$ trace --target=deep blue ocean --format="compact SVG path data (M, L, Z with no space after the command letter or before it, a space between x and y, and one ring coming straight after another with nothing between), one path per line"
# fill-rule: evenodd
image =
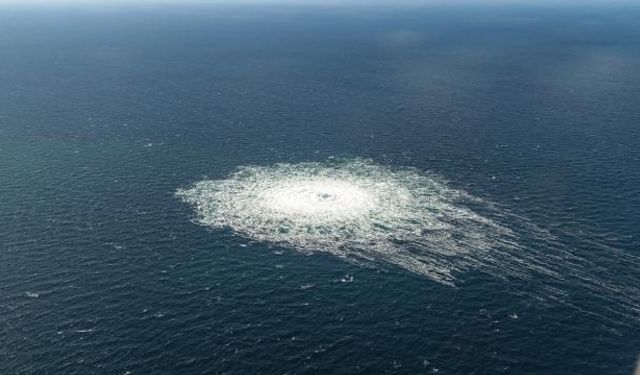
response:
M227 6L35 7L0 5L0 374L8 374L548 374L632 374L640 348L640 6L431 6L419 7ZM481 268L460 273L454 288L385 263L363 266L323 253L305 255L287 247L252 240L230 230L210 229L194 222L194 211L174 193L204 178L223 179L241 166L324 161L336 158L366 158L390 168L412 168L440 175L450 186L491 202L554 237L553 246L545 247L521 234L519 239L525 253L556 254L558 277L501 277Z

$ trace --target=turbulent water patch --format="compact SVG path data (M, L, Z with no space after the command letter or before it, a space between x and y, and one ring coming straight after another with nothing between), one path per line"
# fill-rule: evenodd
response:
M428 277L443 284L454 285L463 271L475 269L499 278L526 280L519 294L532 296L536 301L555 301L572 306L584 313L601 317L611 314L636 320L640 314L640 284L636 278L628 278L622 284L606 272L621 265L640 265L640 258L588 238L586 230L578 237L565 232L559 235L569 238L569 245L543 229L497 205L454 188L436 175L415 169L382 166L368 160L356 159L266 166L248 166L239 168L224 179L204 180L177 192L177 196L194 206L198 223L216 229L230 229L239 235L255 240L287 247L306 253L325 252L355 263L369 265L391 264ZM579 254L588 248L596 257Z
M482 215L468 207L475 206L487 212L495 211L490 204L452 187L435 175L408 168L392 168L378 165L366 160L357 160L241 167L225 179L200 181L189 188L179 190L177 195L197 208L198 222L213 228L229 228L241 235L255 240L278 244L304 252L326 252L354 262L371 264L386 262L429 277L440 282L454 284L456 272L491 262L497 254L517 246L517 238L513 231L491 217Z

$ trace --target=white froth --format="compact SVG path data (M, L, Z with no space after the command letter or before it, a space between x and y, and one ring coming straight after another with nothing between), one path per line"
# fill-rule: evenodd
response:
M470 201L481 204L480 200L450 187L435 176L412 169L393 169L358 159L348 161L324 163L281 164L265 167L254 166L241 168L226 179L201 181L187 189L179 190L178 196L197 207L199 223L215 228L229 228L241 235L257 240L286 246L305 252L326 252L351 261L361 263L387 262L430 277L435 280L451 284L454 280L454 272L464 270L483 262L482 258L494 248L514 246L514 234L505 227L472 211L463 203Z

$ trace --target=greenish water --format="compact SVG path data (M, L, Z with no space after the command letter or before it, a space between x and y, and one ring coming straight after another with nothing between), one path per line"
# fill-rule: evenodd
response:
M261 7L169 7L129 9L3 9L0 16L0 373L146 374L151 373L253 373L630 374L640 347L638 254L640 191L640 32L638 7L483 7L396 9ZM223 181L244 165L271 171L277 163L310 163L320 169L342 159L348 164L363 158L384 169L385 178L407 170L442 181L446 189L462 191L477 199L455 203L507 228L516 246L507 246L504 236L488 231L477 235L495 238L489 251L464 258L448 259L456 286L447 285L375 254L370 262L354 262L339 251L300 251L300 237L277 244L252 236L250 225L233 228L200 225L197 211L175 195L201 181ZM438 253L442 246L402 247L419 255ZM356 242L340 232L347 249Z

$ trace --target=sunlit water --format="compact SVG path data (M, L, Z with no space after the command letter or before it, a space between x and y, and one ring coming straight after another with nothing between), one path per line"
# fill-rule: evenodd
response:
M0 374L295 374L535 374L626 375L632 373L640 345L640 209L640 104L640 7L616 5L600 6L449 5L408 8L261 6L125 6L15 7L0 9Z

